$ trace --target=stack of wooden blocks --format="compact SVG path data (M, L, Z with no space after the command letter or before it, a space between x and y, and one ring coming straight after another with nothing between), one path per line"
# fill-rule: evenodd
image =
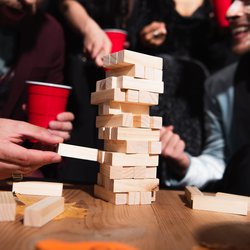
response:
M156 178L159 155L161 153L160 132L162 125L162 118L149 116L150 106L158 104L159 94L163 92L164 85L162 81L162 70L163 62L162 58L147 55L126 50L123 50L104 57L104 66L106 69L106 79L97 81L96 86L96 92L92 93L91 98L91 104L98 105L98 115L96 119L96 125L99 130L99 139L104 139L104 151L99 151L98 161L100 162L100 171L98 174L98 182L94 189L95 196L115 204L151 204L155 199L159 184L159 179Z

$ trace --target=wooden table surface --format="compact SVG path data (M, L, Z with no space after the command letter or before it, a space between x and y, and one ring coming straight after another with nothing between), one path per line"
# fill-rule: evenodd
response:
M25 227L22 223L22 217L18 215L15 222L0 222L0 250L30 250L34 249L35 243L40 240L49 238L73 241L115 241L125 243L143 250L164 250L201 249L199 248L192 248L203 242L210 246L218 246L213 249L230 249L225 246L238 246L232 249L250 249L250 215L246 216L233 215L229 214L192 210L187 206L183 191L177 191L161 190L157 192L156 201L153 205L133 205L135 206L122 205L116 206L93 197L93 187L87 186L83 187L79 186L68 185L64 187L64 196L67 202L76 202L88 211L85 218L67 218L60 220L52 221L40 228Z

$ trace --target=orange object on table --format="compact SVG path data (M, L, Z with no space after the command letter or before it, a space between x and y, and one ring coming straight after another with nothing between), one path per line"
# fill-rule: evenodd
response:
M138 250L138 249L122 243L114 242L101 242L96 241L90 242L69 242L58 240L46 239L48 240L42 240L36 243L36 250Z

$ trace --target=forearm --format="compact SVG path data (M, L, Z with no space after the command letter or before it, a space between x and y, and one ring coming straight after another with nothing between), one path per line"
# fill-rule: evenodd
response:
M74 0L62 0L60 3L59 9L66 20L76 31L82 33L80 34L85 34L89 22L92 22L93 20L88 14L84 7L81 4Z

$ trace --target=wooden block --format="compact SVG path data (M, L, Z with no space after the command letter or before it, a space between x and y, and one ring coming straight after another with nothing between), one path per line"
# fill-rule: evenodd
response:
M60 143L57 151L59 155L67 157L75 158L80 159L93 161L97 161L98 151L97 149L85 147L72 145L68 144Z
M145 79L152 79L153 81L154 77L154 68L152 68L147 66L146 65L144 69L145 75Z
M104 162L102 162L109 165L118 166L158 166L159 155L137 154L128 154L113 152L104 152L105 156L104 157Z
M162 69L156 69L145 66L144 73L145 71L145 79L149 79L150 80L159 82L163 80L163 73ZM154 92L153 90L152 92Z
M152 202L152 192L140 192L140 204L144 205L147 204L151 204Z
M96 89L97 93L99 91L110 89L119 88L117 85L117 78L115 77L108 77L110 78L103 79L96 82Z
M147 191L149 192L158 190L159 183L159 179L123 179L113 180L109 179L106 177L102 176L103 180L103 184L104 188L108 190L116 193L129 192L137 192Z
M109 115L122 114L121 108L121 104L123 103L109 102L104 102L106 103L102 103L98 105L98 115Z
M192 204L192 199L193 201L194 196L200 196L204 194L195 186L186 186L185 189L185 196L189 203L190 204Z
M143 178L148 179L153 179L157 177L157 167L146 167L145 172L145 177Z
M128 195L128 205L139 205L140 203L141 197L140 192L129 192Z
M143 178L151 179L155 179L156 177L156 167L136 166L113 166L105 164L100 164L100 174L109 178L110 179L145 179ZM100 184L101 182L97 183Z
M104 140L104 150L114 152L128 153L149 154L148 143L147 141L136 141L118 140ZM153 152L152 154L154 154Z
M38 202L25 208L24 213L24 226L40 227L47 223L60 214L64 211L64 198L62 197L46 197Z
M135 166L137 167L133 167L134 171L134 173L133 178L136 179L145 179L146 177L146 171L147 167L145 166Z
M153 80L158 81L162 81L163 79L163 71L160 69L154 69L154 73Z
M0 221L13 221L15 220L16 212L16 203L12 192L8 191L1 191L0 194Z
M133 127L140 128L150 128L151 123L150 122L150 116L148 115L134 115L133 118Z
M138 102L142 104L153 105L158 105L159 98L159 94L157 93L150 92L144 91L139 91L139 100Z
M148 80L148 78L144 79L140 79L127 76L120 76L115 79L113 77L113 82L117 81L116 82L117 87L123 89L128 89L139 90L157 93L163 93L164 91L164 83L161 81ZM112 86L111 84L108 86Z
M99 128L100 135L99 139L113 140L117 140L146 141L159 141L160 135L160 130L156 130L141 128L132 128L118 127L115 127L111 128L104 128L106 129Z
M125 101L127 102L131 102L138 103L139 99L139 91L135 90L133 90L127 89L129 90L125 90Z
M96 84L96 91L99 91L108 89L117 88L124 89L139 90L157 93L163 93L164 89L164 83L161 81L157 81L145 79L141 79L128 76L121 76L117 77L109 77L105 79L97 81Z
M125 103L109 102L105 102L107 103L102 103L98 105L98 114L101 115L120 114L126 113L137 114L143 114L148 115L149 113L149 106L144 105L140 105L132 103Z
M118 52L117 52L110 54L110 59L109 60L111 65L116 65L118 62Z
M106 90L107 89L106 86L106 79L101 79L103 80L98 80L96 83L96 92L103 91L101 90Z
M202 210L218 212L228 213L232 214L247 215L247 211L248 205L247 201L244 201L226 198L219 197L213 196L198 195L194 195L192 198L192 208L196 210Z
M111 101L124 102L125 100L125 93L120 90L121 89L115 88L117 89L111 89L103 90L96 92L91 93L91 104L99 104L104 102Z
M108 190L107 190L101 186L97 185L94 185L94 195L97 197L114 204L117 205L123 205L127 204L127 193L114 193Z
M247 201L248 203L248 211L250 211L250 198L249 196L245 196L232 194L220 192L217 192L216 195L218 197L228 198L238 200Z
M133 115L131 114L122 114L118 115L107 115L97 116L96 119L96 126L97 128L102 127L133 127Z
M152 116L154 117L150 117L150 127L153 129L161 129L162 127L162 117Z
M157 141L149 141L148 144L148 153L151 154L161 154L161 149L162 145L161 147L161 142Z
M139 64L146 65L146 66L158 69L162 69L163 67L163 59L160 57L153 56L128 50L121 50L123 51L119 51L116 56L117 58L117 64L122 65L120 66L135 64Z
M137 64L135 65L131 65L119 68L111 69L107 71L106 70L106 75L107 79L109 77L116 76L114 77L123 76L127 76L144 79L145 72L144 71L144 66L142 65Z
M55 196L62 196L63 184L61 183L50 182L34 181L24 181L22 182L14 182L12 186L12 192L19 193L19 194L36 195Z
M134 178L135 168L136 167L130 167L116 166L112 166L104 164L100 164L100 173L104 176L108 177L110 179L130 179Z
M110 55L107 55L103 57L103 65L112 65L110 61ZM104 66L104 68L105 68L105 67Z
M98 157L97 158L99 163L103 163L104 162L105 152L106 151L103 151L99 150L98 153Z

